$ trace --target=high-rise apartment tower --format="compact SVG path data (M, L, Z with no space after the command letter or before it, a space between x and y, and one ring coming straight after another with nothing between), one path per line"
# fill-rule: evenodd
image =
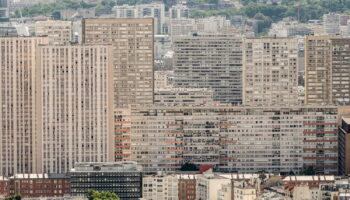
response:
M83 19L83 42L87 44L108 43L113 45L113 56L114 84L114 102L115 106L119 106L127 104L152 104L154 100L154 85L153 81L154 71L154 60L153 43L154 39L153 24L153 19L149 18L145 19Z

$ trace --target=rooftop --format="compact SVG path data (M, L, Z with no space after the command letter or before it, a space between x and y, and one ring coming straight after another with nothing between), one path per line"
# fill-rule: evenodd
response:
M299 182L304 181L333 181L335 180L335 176L329 175L316 175L314 176L288 176L283 179L283 181L287 182L291 181L295 182L296 181L301 181Z
M70 172L140 172L142 171L142 167L136 164L138 163L134 162L129 161L131 162L98 162L80 163L76 163L74 168L70 170L72 171Z
M63 179L68 178L68 175L66 174L17 174L15 175L10 177L10 179L50 179L48 178L55 179Z

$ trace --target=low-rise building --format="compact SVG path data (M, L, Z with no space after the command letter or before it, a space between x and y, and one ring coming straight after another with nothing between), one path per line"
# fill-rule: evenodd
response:
M196 175L186 174L182 174L178 175L178 196L179 200L195 200L196 198Z
M231 179L219 175L214 173L212 173L212 170L208 170L201 175L197 176L196 189L196 198L197 200L218 199L219 195L219 191L223 186L231 183Z
M320 195L319 196L319 200L332 200L336 199L343 200L348 200L349 198L347 197L350 192L350 180L348 179L340 179L330 183L321 184L319 188L320 192L319 190Z
M143 177L142 197L147 200L162 200L166 199L171 200L178 200L178 178L176 174L173 174L169 175L160 173L157 175L152 175Z
M9 177L9 195L20 195L23 197L29 198L48 197L62 197L70 194L70 180L68 175L64 174L16 174L16 175Z
M112 192L118 195L121 199L136 200L142 196L142 168L134 162L118 162L114 163L76 163L75 167L70 171L71 183L71 196L87 196L88 190L103 191L107 191Z
M257 196L257 188L248 181L246 180L243 180L239 181L233 181L229 184L225 185L222 186L218 193L218 200L256 200Z
M8 178L3 176L0 176L0 200L1 198L1 197L5 197L9 195L9 183L10 183Z

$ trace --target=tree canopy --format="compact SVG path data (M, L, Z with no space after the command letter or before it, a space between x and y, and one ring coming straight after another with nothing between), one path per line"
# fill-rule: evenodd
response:
M117 194L110 192L102 191L98 192L100 191L89 190L88 193L88 199L91 200L120 200L120 199Z
M220 4L218 0L188 0L189 3L194 3L198 5L210 4L214 5L211 10L192 9L191 17L195 18L199 18L213 16L225 16L229 18L235 15L242 15L257 20L258 26L258 32L262 33L267 31L267 30L273 22L277 22L286 17L291 17L298 19L302 22L306 22L312 19L321 19L323 15L330 12L339 13L350 13L350 0L282 0L282 4L274 4L258 3L258 0L239 0L243 5L238 9L233 6L229 6L224 8L217 6ZM32 17L41 15L59 17L59 11L66 9L91 8L95 8L97 12L110 9L117 4L115 0L104 0L100 2L86 2L83 0L62 0L51 3L43 3L37 4L31 7L22 9L22 15L25 17ZM134 5L134 4L150 2L160 0L118 0L118 5L125 4ZM167 8L170 6L172 1L167 0L163 0ZM20 17L20 12L16 11L12 17Z
M81 8L87 9L90 8L95 8L97 12L98 10L111 9L114 5L115 7L115 1L111 0L104 0L100 2L86 2L82 0L60 0L62 1L58 1L51 3L40 3L30 7L22 9L22 16L25 17L31 17L43 15L46 16L51 16L58 13L62 10L69 9L73 9L75 10ZM20 17L20 13L17 9L12 17L16 18Z
M11 196L4 199L6 200L20 200L23 198L19 195L15 195L13 196Z
M191 163L186 163L183 165L182 166L180 170L183 171L198 171L198 168L195 164Z

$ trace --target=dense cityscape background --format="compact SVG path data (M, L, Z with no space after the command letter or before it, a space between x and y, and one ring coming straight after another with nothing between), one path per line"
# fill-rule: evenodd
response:
M0 199L45 199L50 200L73 199L204 200L350 200L350 72L350 0L153 0L48 0L44 1L24 0L0 0Z

